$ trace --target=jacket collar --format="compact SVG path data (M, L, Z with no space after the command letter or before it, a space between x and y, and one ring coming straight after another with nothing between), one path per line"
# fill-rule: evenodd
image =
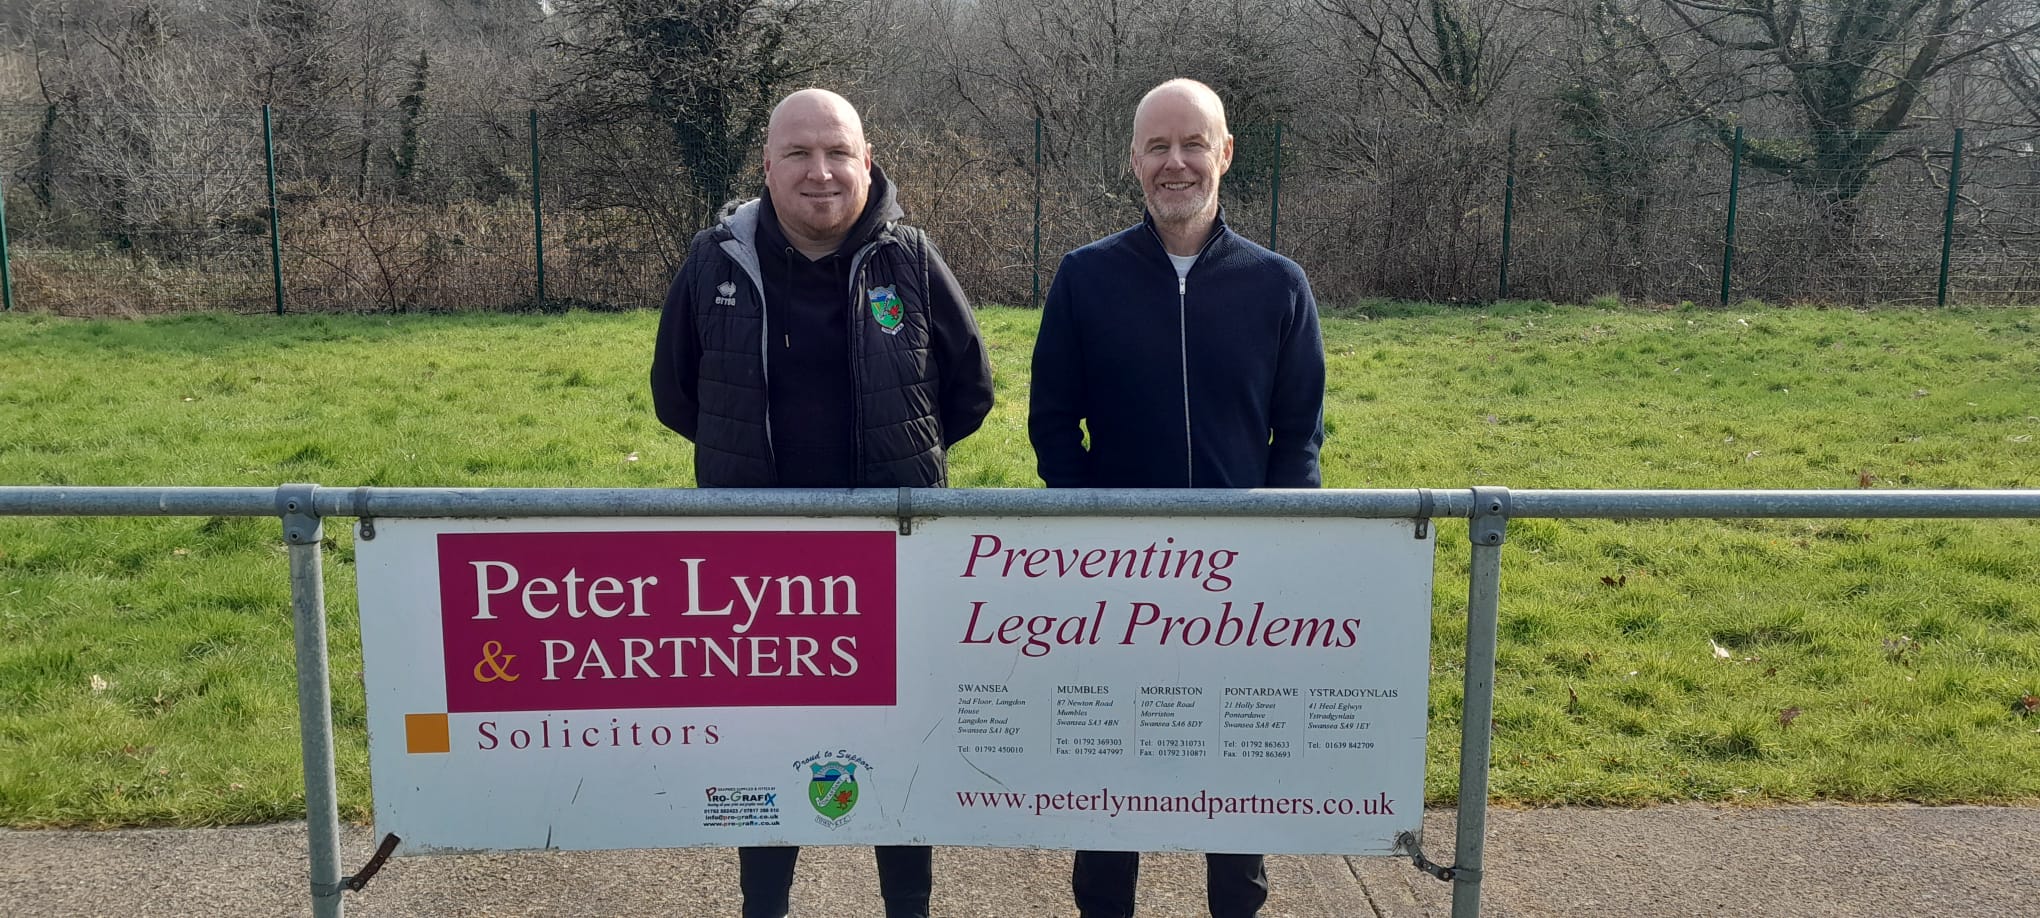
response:
M1230 229L1226 219L1225 209L1222 205L1215 217L1211 233L1200 248L1200 254L1209 251L1219 239L1229 233ZM1148 231L1146 235L1152 240L1157 250L1164 256L1168 254L1152 214L1144 208L1142 223Z

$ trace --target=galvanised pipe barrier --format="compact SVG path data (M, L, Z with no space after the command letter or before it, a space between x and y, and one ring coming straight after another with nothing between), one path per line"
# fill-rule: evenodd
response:
M904 531L912 519L964 515L1027 517L1241 517L1468 518L1471 547L1458 820L1453 864L1433 864L1413 843L1405 853L1424 871L1453 883L1453 918L1479 915L1500 585L1500 552L1509 518L2040 518L2040 490L1909 491L1833 490L1525 490L1494 487L1382 490L1163 490L909 489L815 490L336 488L291 483L277 488L0 486L0 516L277 516L289 548L310 854L309 883L315 917L343 915L342 892L360 887L382 856L359 876L341 878L338 857L338 820L321 556L323 517L358 517L366 528L378 517L459 518L554 517L897 517Z

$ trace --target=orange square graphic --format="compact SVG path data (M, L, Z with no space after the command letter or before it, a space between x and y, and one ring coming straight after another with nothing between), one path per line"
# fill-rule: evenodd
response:
M446 753L450 751L450 736L448 715L444 713L406 714L405 721L408 753L414 754L429 753Z

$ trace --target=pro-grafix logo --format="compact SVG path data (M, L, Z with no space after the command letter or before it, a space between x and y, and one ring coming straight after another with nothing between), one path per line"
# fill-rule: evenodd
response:
M860 799L859 772L870 768L869 762L846 750L824 750L795 763L795 768L805 770L809 777L806 798L816 813L819 824L832 828L842 825L849 820Z
M706 828L726 828L781 825L781 814L778 802L779 792L773 787L710 787L705 789L706 798L702 812L702 825Z

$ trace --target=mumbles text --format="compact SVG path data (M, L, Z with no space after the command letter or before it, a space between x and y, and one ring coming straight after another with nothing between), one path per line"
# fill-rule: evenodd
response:
M1266 602L1256 601L1249 607L1226 600L1215 610L1178 615L1166 614L1160 603L1126 602L1122 627L1116 620L1109 632L1105 629L1112 603L1100 600L1090 612L1063 616L1014 614L1002 615L985 601L974 601L961 644L1021 645L1024 656L1041 658L1059 646L1100 645L1102 635L1116 636L1118 645L1250 647L1306 647L1348 649L1359 644L1362 619L1267 616Z

